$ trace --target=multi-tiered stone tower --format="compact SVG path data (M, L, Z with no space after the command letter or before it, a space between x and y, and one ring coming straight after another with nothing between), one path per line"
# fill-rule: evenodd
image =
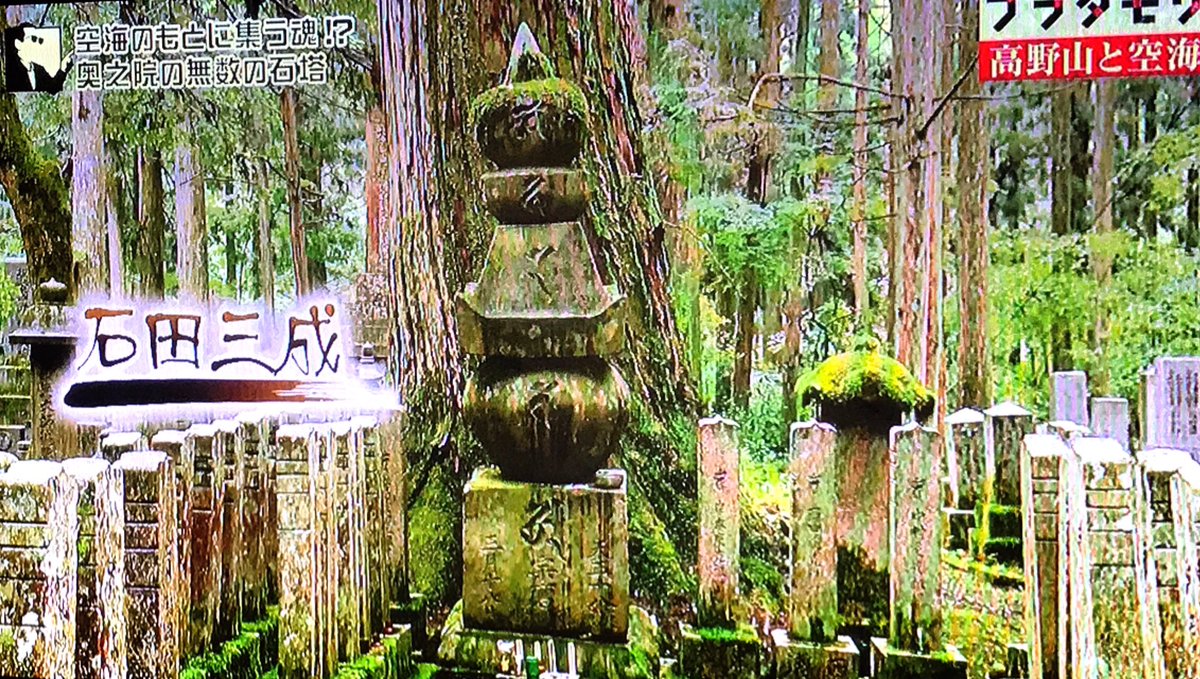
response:
M463 600L451 617L439 653L443 662L464 670L508 673L540 661L542 671L576 672L584 677L656 677L657 659L635 647L647 630L641 614L630 606L626 475L622 469L606 469L627 419L629 389L609 358L624 348L623 296L601 279L582 220L587 208L586 174L577 164L587 139L588 110L584 95L574 84L556 77L550 59L540 51L527 25L520 26L504 83L478 96L471 110L481 150L499 169L481 177L486 207L499 221L480 280L467 286L458 299L459 336L466 351L483 359L466 388L465 417L497 468L478 469L465 490Z

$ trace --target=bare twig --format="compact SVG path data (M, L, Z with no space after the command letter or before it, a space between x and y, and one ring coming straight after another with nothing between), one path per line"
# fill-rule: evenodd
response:
M941 114L947 104L966 80L974 71L979 59L978 54L973 56L971 62L963 71L948 93L941 98L938 102L930 116L923 124L917 134L917 138L923 140L925 138L929 128L932 124Z
M888 97L895 98L900 96L885 90L867 85L821 75L786 74L777 72L763 74L756 83L750 95L748 106L755 109L759 91L767 80L777 81L786 80L815 81L819 84L832 84L853 89L857 89L875 93Z

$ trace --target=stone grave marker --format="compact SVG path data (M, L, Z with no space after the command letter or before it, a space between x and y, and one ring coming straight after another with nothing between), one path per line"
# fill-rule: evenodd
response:
M174 679L179 671L179 594L175 522L176 504L175 475L170 457L160 451L125 452L112 467L124 476L126 609L129 679Z
M1058 371L1051 374L1051 388L1050 421L1067 421L1086 426L1091 422L1088 413L1088 402L1089 394L1088 389L1087 374L1082 371Z
M16 462L0 475L0 531L9 534L8 547L1 548L12 567L0 572L0 588L11 593L0 602L0 634L15 642L0 646L0 676L57 679L76 675L77 577L78 487L57 462L37 460Z
M1116 676L1143 677L1147 679L1160 679L1164 676L1157 589L1152 550L1146 549L1149 538L1137 516L1145 510L1139 506L1148 500L1144 479L1137 471L1133 458L1113 439L1077 438L1070 443L1082 466L1086 493L1087 535L1090 545L1090 579L1092 594L1096 660Z
M124 543L124 485L122 475L111 469L108 461L92 458L73 458L63 462L63 470L77 484L78 502L76 641L76 679L124 679L127 671L125 566Z
M1116 439L1125 450L1130 450L1129 434L1130 426L1129 405L1127 400L1122 398L1110 398L1094 397L1091 402L1091 421L1090 428L1093 434L1097 436Z

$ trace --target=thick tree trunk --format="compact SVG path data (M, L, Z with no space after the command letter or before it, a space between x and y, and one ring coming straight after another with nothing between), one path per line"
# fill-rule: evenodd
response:
M121 237L121 223L128 214L123 214L123 197L124 191L118 165L112 153L106 151L106 160L104 172L107 210L106 221L106 239L107 251L106 268L108 275L107 288L113 297L120 297L124 295Z
M98 244L107 244L107 226L108 204L104 167L103 96L101 92L75 91L72 96L72 232L80 257L78 264L78 290L81 297L93 293L102 293L109 291L108 247ZM79 6L79 17L82 23L94 23L99 10L94 3Z
M1158 136L1158 120L1159 116L1157 103L1158 89L1154 84L1149 83L1149 91L1146 95L1144 102L1144 142L1147 148L1153 145ZM1151 202L1147 201L1140 201L1143 206L1141 215L1142 219L1142 231L1150 242L1157 240L1160 224L1160 215Z
M309 294L312 290L309 273L301 191L301 164L298 134L300 117L298 95L294 88L284 88L280 95L280 108L283 133L285 168L287 183L287 199L289 214L289 230L295 286L295 298L299 299Z
M851 263L854 297L854 308L861 330L869 303L867 284L866 249L867 231L866 217L867 205L867 168L869 157L867 150L868 135L867 120L868 95L866 90L859 88L855 94L855 128L853 138L853 203L851 212L853 236ZM861 84L867 82L869 61L868 34L872 0L859 0L856 25L856 58L855 81Z
M257 208L257 235L255 243L259 289L264 305L268 312L273 312L275 308L275 273L272 228L273 223L270 205L270 191L268 167L265 158L260 158L255 168L255 193Z
M1115 83L1109 79L1096 82L1095 93L1095 118L1093 142L1092 195L1095 217L1095 233L1100 236L1111 233L1115 227L1112 212L1115 133ZM1108 321L1102 305L1097 304L1093 342L1093 350L1099 358L1104 356L1108 332ZM1107 287L1112 271L1112 259L1102 252L1092 252L1091 256L1097 283L1102 288ZM1105 360L1097 360L1091 376L1095 393L1107 393L1109 378Z
M1072 132L1072 88L1064 88L1051 94L1051 136L1050 141L1051 155L1051 232L1056 235L1064 235L1071 232L1073 209L1072 201L1071 152L1072 146L1069 140Z
M959 153L957 169L958 217L960 228L958 240L958 282L960 323L959 354L959 405L965 407L988 407L992 402L988 349L988 291L989 241L988 186L990 154L990 136L985 102L971 98L979 95L981 88L977 77L972 74L964 80L961 92L964 99L958 103L958 135ZM963 9L963 26L959 48L960 64L970 63L977 53L981 0L966 0Z
M794 72L798 74L806 74L808 67L808 51L810 39L810 30L812 11L812 0L797 0L797 8L795 30L795 40L793 46L793 54ZM799 85L802 91L804 87L802 80Z
M382 30L380 49L384 87L383 107L387 120L387 146L392 152L387 201L393 211L397 226L388 269L395 303L397 361L392 362L393 375L405 400L432 399L435 403L423 403L421 407L448 414L457 410L463 378L453 312L453 294L447 285L442 196L438 193L437 126L431 117L438 109L431 79L431 29L436 17L431 17L424 1L380 0L378 5Z
M896 225L898 254L897 273L892 292L895 296L894 347L896 359L908 367L920 381L934 387L938 378L937 357L940 351L941 257L941 123L935 113L942 54L944 25L942 3L911 0L892 0L893 71L896 114L900 122L893 151L897 185Z
M208 235L206 215L205 180L203 165L193 141L194 136L189 119L185 119L179 131L181 137L176 146L174 176L177 237L177 262L176 266L180 296L206 302L209 294L208 267Z
M165 217L162 155L159 151L143 147L138 150L139 175L138 228L133 265L137 294L142 297L161 298L164 293L163 251L164 247Z
M371 273L379 273L385 270L383 264L386 260L383 250L384 245L390 241L394 235L389 227L390 221L386 207L387 185L388 180L387 119L382 106L376 105L368 110L365 127L366 131L367 160L365 182L365 196L367 207L367 223L366 270Z

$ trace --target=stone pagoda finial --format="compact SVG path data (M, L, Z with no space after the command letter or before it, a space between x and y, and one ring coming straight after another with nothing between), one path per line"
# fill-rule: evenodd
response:
M556 76L551 60L541 52L528 26L520 26L503 84L479 95L470 108L476 136L485 156L499 168L481 178L485 205L499 222L479 281L468 284L458 299L459 337L466 352L486 357L467 387L465 411L468 422L508 480L559 483L590 481L614 450L626 417L627 385L605 358L623 349L622 294L602 280L581 221L588 207L586 176L576 165L587 138L588 106L580 88Z

